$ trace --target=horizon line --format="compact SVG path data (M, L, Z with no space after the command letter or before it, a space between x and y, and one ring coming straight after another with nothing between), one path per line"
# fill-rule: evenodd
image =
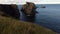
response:
M34 2L32 3L39 4L60 4L60 2ZM26 4L26 2L22 3L15 3L17 2L13 3L9 2L10 3L5 2L7 3L0 3L1 4Z

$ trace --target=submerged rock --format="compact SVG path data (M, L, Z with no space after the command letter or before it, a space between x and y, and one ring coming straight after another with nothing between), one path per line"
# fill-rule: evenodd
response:
M21 10L25 15L30 16L34 16L36 13L37 12L36 9L37 8L34 3L30 2L26 2L26 4L22 5L22 9Z
M14 18L19 19L20 15L17 5L13 4L10 5L0 4L0 14L2 11L2 14L0 15L5 16L10 16Z
M41 5L41 8L46 8L46 6L45 5Z
M43 8L47 8L44 6L40 7Z

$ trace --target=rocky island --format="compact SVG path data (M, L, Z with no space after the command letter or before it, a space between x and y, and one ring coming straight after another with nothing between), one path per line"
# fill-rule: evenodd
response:
M26 4L22 5L22 7L21 11L27 16L35 16L36 12L37 12L36 9L37 8L34 3L30 2L26 2Z

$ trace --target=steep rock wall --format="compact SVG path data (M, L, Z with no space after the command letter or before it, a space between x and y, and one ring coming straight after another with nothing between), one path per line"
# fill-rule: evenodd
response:
M14 18L19 19L20 15L17 5L13 4L10 5L0 4L0 14L3 16L10 16Z

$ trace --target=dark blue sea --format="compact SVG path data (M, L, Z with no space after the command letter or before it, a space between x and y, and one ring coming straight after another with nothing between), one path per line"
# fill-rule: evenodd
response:
M25 17L21 11L20 11L21 15L20 13L20 18L22 21L26 21L30 20L30 21L42 26L50 29L56 32L59 32L60 34L60 4L45 4L43 5L47 8L41 8L42 4L36 4L37 7L36 11L38 12L35 17L36 18L31 19L33 18L28 19L30 18ZM18 5L19 11L21 8L23 6L20 5Z

